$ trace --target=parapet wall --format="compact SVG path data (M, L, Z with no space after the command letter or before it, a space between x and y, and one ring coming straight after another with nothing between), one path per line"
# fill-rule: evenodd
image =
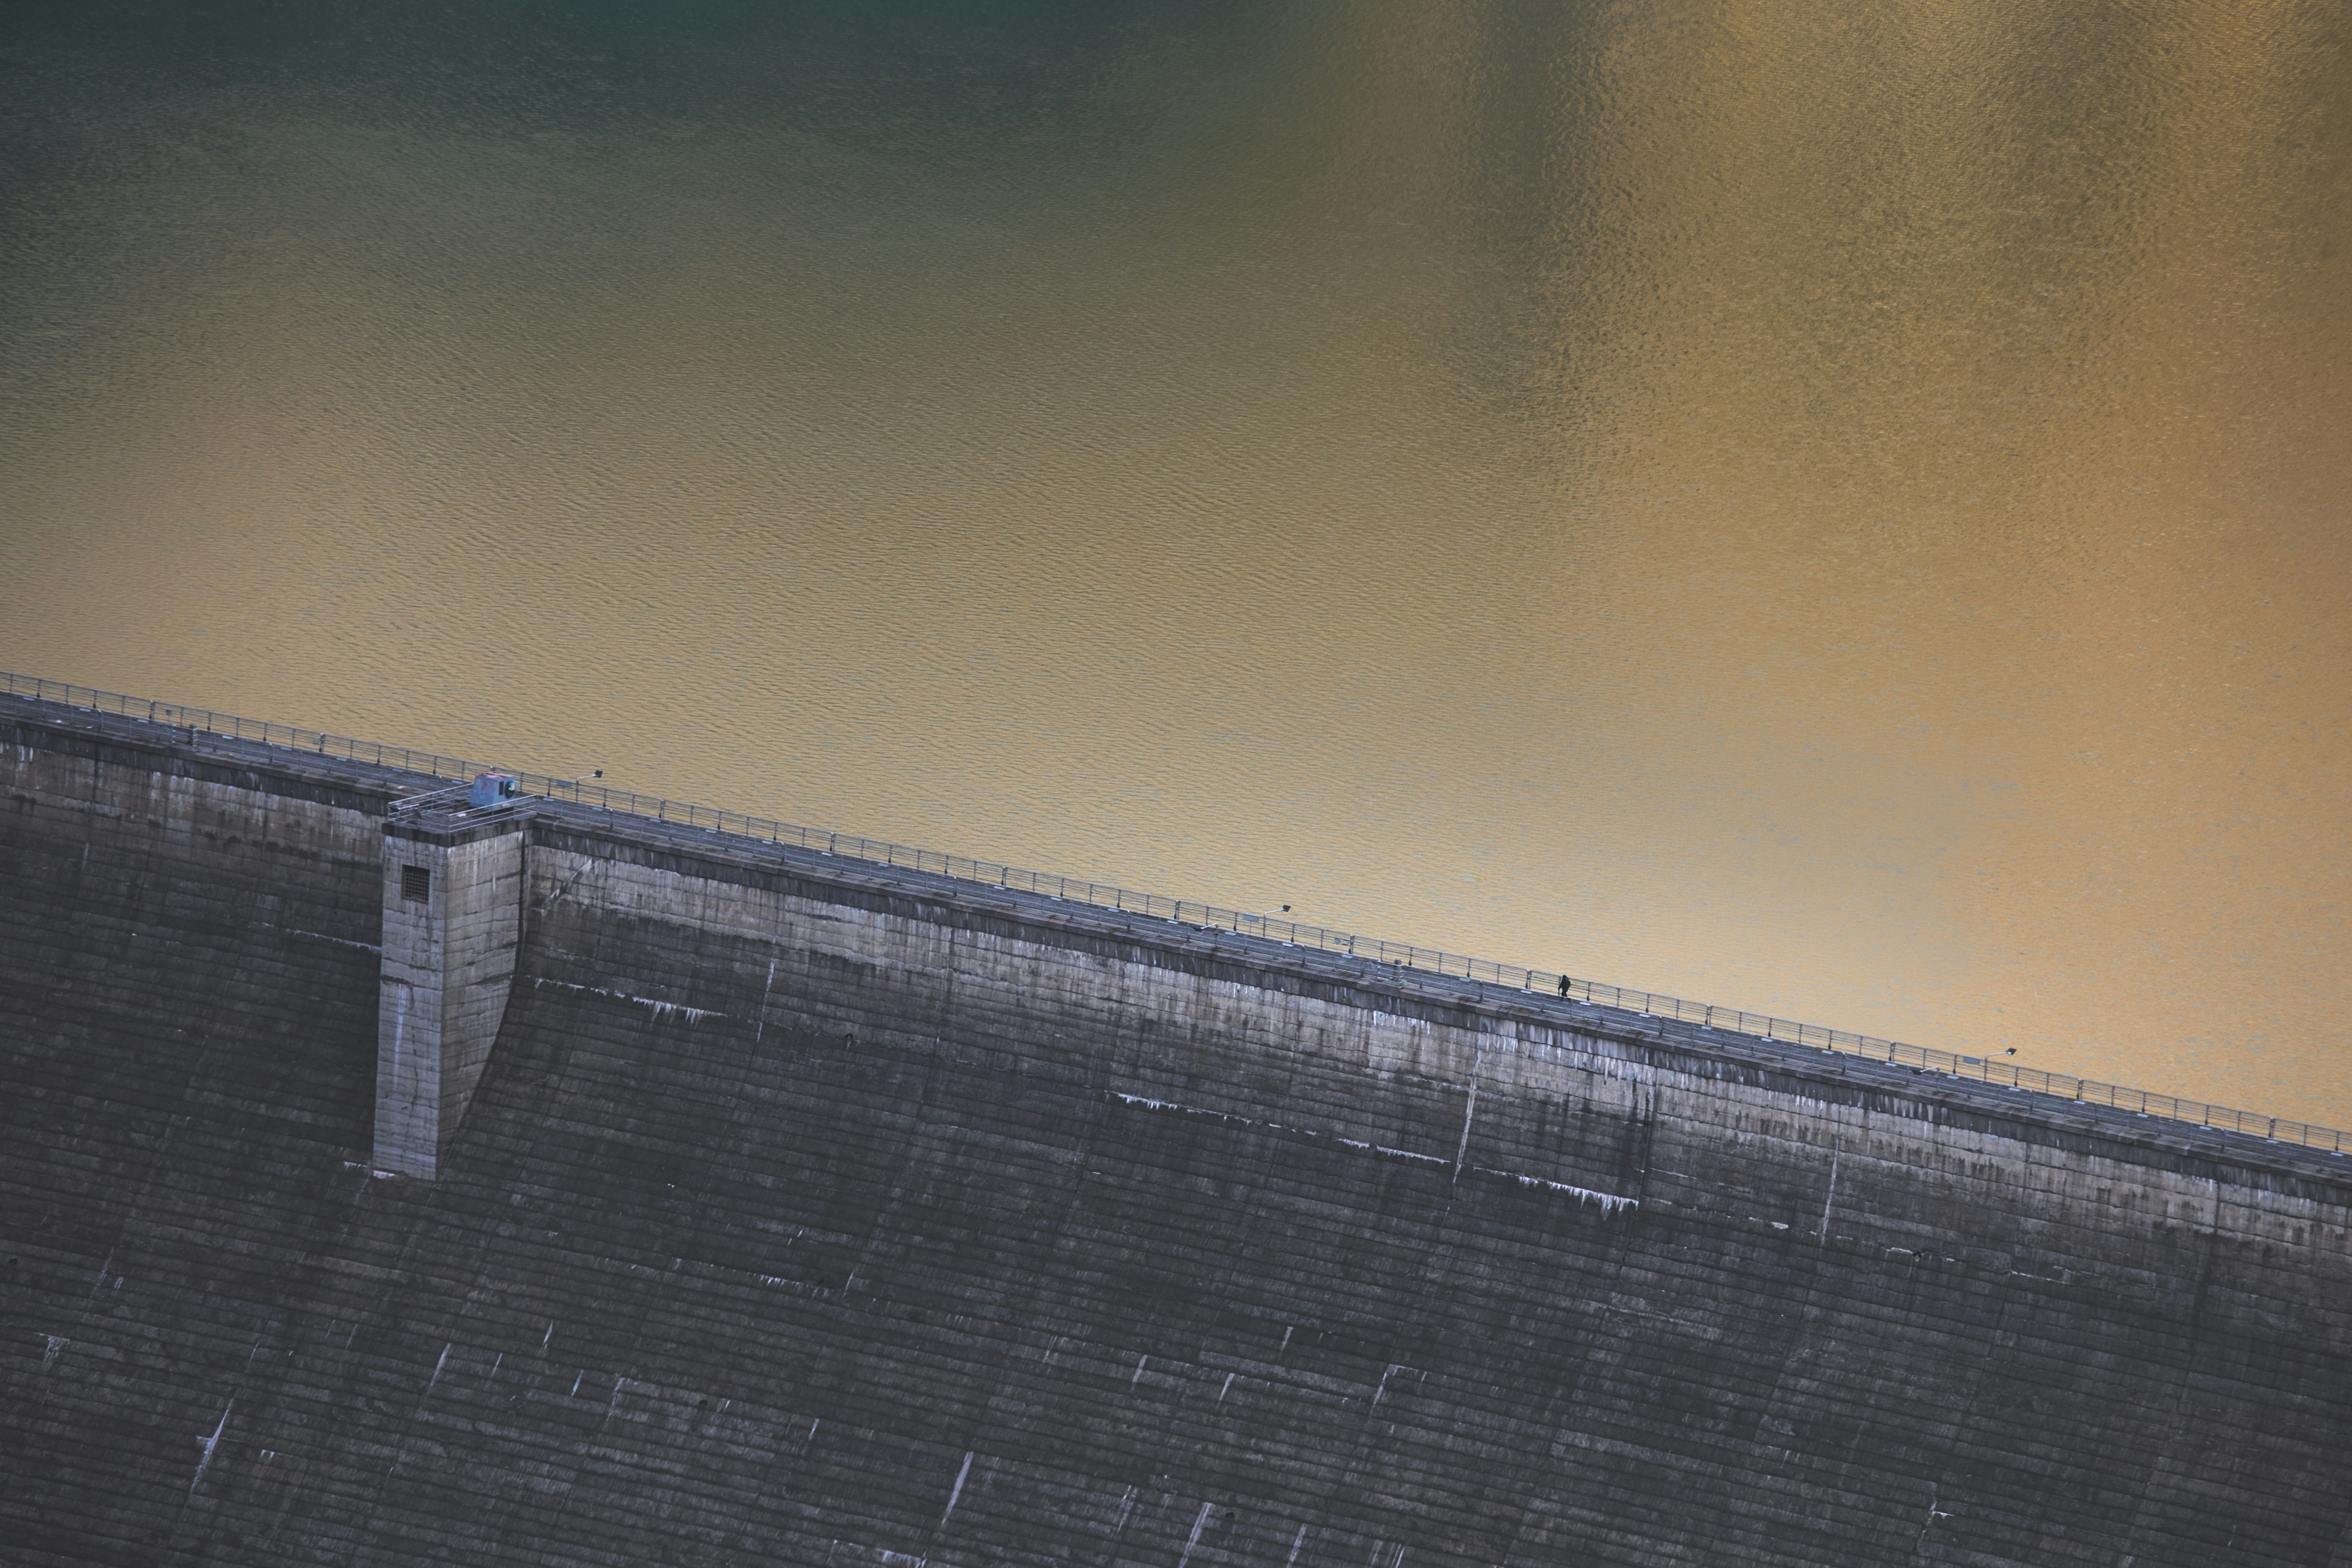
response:
M578 811L539 815L525 834L515 981L486 1071L432 1183L372 1175L384 805L414 780L89 721L52 725L16 715L0 761L0 1065L18 1089L0 1169L11 1269L0 1309L0 1428L15 1453L0 1527L40 1561L1286 1563L2352 1563L2352 1183L2322 1156L1187 928Z
M1816 1237L1833 1156L1855 1194L1879 1176L1906 1187L1947 1186L1958 1205L1933 1231L1951 1245L2016 1247L2019 1203L2044 1198L2098 1209L2098 1230L2144 1241L2154 1226L2213 1223L2217 1203L2252 1205L2242 1223L2259 1234L2278 1215L2305 1225L2342 1210L2352 1171L2290 1148L2193 1153L2165 1127L2094 1128L2071 1107L1802 1051L1771 1064L1697 1051L1601 1009L1551 1006L1456 982L1446 988L1316 964L1223 936L1111 923L1085 907L1043 914L1024 901L856 873L840 882L775 856L712 854L649 841L630 825L544 823L533 834L532 910L546 930L588 908L643 932L600 953L605 986L645 1004L720 1017L720 994L759 982L770 1016L905 1049L952 1035L995 1049L1078 1038L1108 1091L1190 1110L1253 1119L1498 1174L1696 1211L1725 1207L1727 1189L1801 1218ZM1832 1236L1853 1242L1928 1238L1885 1209L1840 1213ZM1570 1137L1556 1120L1563 1104L1617 1131ZM715 955L730 952L777 975L715 969ZM1629 1162L1625 1151L1647 1143L1654 1158Z

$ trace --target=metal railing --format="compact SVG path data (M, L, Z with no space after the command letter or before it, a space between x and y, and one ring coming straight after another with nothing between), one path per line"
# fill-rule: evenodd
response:
M2180 1098L1684 999L1154 894L577 782L515 771L520 789L530 795L691 827L1216 930L1265 937L1299 947L1757 1037L1795 1044L2084 1103L2344 1153L2352 1147L2351 1132ZM0 692L323 756L369 763L446 779L469 779L489 768L466 760L0 671Z

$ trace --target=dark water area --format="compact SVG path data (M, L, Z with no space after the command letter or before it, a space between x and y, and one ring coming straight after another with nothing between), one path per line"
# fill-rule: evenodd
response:
M2347 931L2352 574L2352 62L2339 5L1985 5L15 6L0 36L0 667L285 720L1068 872L1947 1047L2352 1126Z

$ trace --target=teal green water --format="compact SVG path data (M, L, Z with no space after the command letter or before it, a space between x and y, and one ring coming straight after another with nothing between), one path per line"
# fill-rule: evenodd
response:
M0 666L447 751L1166 891L1957 1049L2016 1047L2023 1063L2352 1126L2346 942L2352 492L2352 63L2335 5L1991 5L615 7L16 6L0 29Z

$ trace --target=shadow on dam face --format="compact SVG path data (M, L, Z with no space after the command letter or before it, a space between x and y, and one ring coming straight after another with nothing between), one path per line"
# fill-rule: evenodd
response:
M519 816L455 925L395 929L385 814L415 777L20 703L0 710L0 1538L9 1563L1046 1563L1489 1564L2352 1563L2352 1184L2326 1156L2149 1123L2127 1127L1966 1085L1291 952L1271 943L568 808ZM436 1091L431 1176L380 1174L386 976L453 964L452 1037L480 1037L470 1093Z

